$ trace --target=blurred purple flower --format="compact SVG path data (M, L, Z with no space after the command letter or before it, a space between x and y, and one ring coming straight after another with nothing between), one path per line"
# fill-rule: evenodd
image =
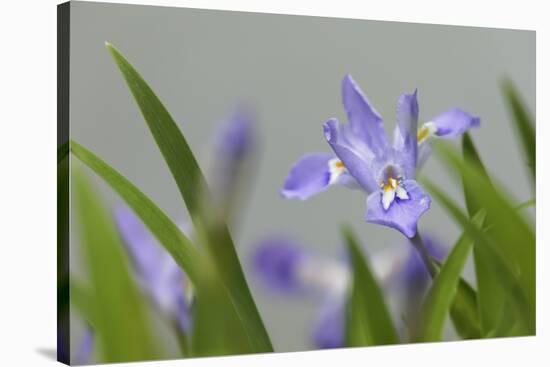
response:
M258 138L256 134L254 119L251 110L243 106L238 106L228 120L224 120L214 136L212 151L213 156L209 179L211 192L214 202L222 215L231 222L236 203L242 186L250 184L251 170L256 151Z
M184 273L170 255L150 232L132 210L125 206L121 206L115 210L114 216L119 232L133 263L136 277L142 289L159 309L173 320L181 333L189 333L192 323L190 311L190 304L191 297L189 287L186 295L185 288L187 279ZM235 180L241 164L251 153L256 142L251 115L241 107L229 120L225 121L215 136L215 143L213 149L217 158L213 189L214 198L220 206L225 208L225 201L230 199L235 193ZM190 229L183 229L184 232L190 232Z
M452 109L438 116L418 129L418 107L416 91L409 94L405 93L400 96L397 106L397 121L392 146L388 141L381 117L349 74L342 81L342 100L348 116L349 124L341 124L333 117L323 124L325 137L335 154L315 153L305 155L292 167L281 191L283 196L290 199L295 198L304 200L335 184L361 189L368 195L365 221L392 227L411 239L416 233L417 221L423 213L429 209L431 199L422 190L415 180L417 167L426 160L430 150L428 140L433 136L452 138L479 124L479 119L459 109Z
M270 289L283 292L293 292L301 289L301 283L299 277L299 270L305 259L306 254L305 251L291 240L283 237L271 237L264 240L253 258L254 268L264 283L268 285Z
M345 312L346 306L345 301L345 297L338 298L333 296L327 296L327 298L323 301L317 316L317 318L312 331L312 338L314 343L318 348L323 349L340 348L345 347Z
M258 242L253 258L253 269L265 287L280 294L299 296L314 296L321 303L312 331L312 339L315 346L322 349L345 347L345 310L348 288L351 276L348 262L343 260L339 261L322 257L308 250L296 241L284 236L270 236ZM416 305L422 298L431 280L419 256L412 246L393 246L395 247L374 254L371 258L372 270L384 290L397 321L401 321L401 315L415 318ZM447 251L429 236L425 236L426 247L431 256L442 261Z
M137 216L128 207L118 207L115 212L115 220L124 243L133 261L135 273L140 286L160 310L177 322L180 329L184 332L189 332L191 324L190 313L186 300L186 296L184 292L185 276L183 272L167 251L162 247Z
M215 144L216 156L221 159L228 160L236 160L243 159L255 149L257 140L256 133L254 129L254 119L250 110L241 106L236 109L228 120L224 121L215 138Z

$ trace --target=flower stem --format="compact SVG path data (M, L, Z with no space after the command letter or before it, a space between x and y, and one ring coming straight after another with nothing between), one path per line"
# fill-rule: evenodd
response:
M418 229L414 237L410 239L411 242L418 252L431 277L434 278L437 272L428 252L420 235Z

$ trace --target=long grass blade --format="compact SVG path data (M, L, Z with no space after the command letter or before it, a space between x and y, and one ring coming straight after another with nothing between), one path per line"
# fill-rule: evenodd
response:
M536 142L535 125L534 120L531 116L521 98L515 86L509 79L503 82L502 87L503 93L507 101L513 116L513 120L516 131L519 135L526 161L531 173L533 185L535 183L536 171Z
M498 276L503 286L507 293L507 298L513 303L516 310L518 310L518 317L527 331L534 332L535 324L535 304L526 290L527 286L521 282L525 281L509 263L495 242L495 239L491 237L468 218L456 204L433 183L428 180L423 180L425 186L463 228L470 238L475 239L474 245L482 252L484 257L491 258L491 260L488 264L490 271L495 272Z
M420 337L420 341L437 341L441 340L445 318L449 312L451 306L460 280L460 276L473 244L473 242L467 234L463 234L455 245L436 276L426 296L422 310L422 317ZM482 212L474 218L474 221L479 227L484 219L485 214Z
M195 233L200 243L205 245L216 266L216 270L219 274L226 287L238 313L257 352L269 352L273 349L266 330L252 297L233 243L226 224L220 217L213 215L215 207L210 198L204 177L196 160L185 138L161 101L137 71L114 46L107 43L107 47L126 81L159 148L174 178L193 221Z
M75 141L71 141L71 152L82 162L91 169L107 183L126 203L131 208L163 246L171 255L178 264L188 275L192 281L196 280L198 268L200 263L199 254L193 244L158 206L121 174L95 154Z
M399 343L399 339L389 313L381 290L370 270L368 265L360 249L357 241L353 233L350 228L344 227L343 233L348 249L350 255L353 268L353 284L350 297L348 301L348 317L346 330L348 346L361 346L391 344Z
M83 256L88 268L93 300L94 327L99 339L100 349L106 362L138 361L158 358L159 354L152 335L145 301L138 290L129 272L129 267L115 228L112 222L95 191L81 170L73 169L73 184L79 221L82 237Z

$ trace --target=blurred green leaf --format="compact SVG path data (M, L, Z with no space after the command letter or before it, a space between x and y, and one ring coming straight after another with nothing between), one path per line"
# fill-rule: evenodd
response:
M460 282L461 273L473 243L470 237L465 232L461 236L446 259L433 281L424 301L421 318L421 329L419 336L419 341L437 341L441 340L445 319L454 300L458 286ZM486 213L480 212L474 219L475 225L480 226L484 219Z
M215 269L219 274L237 311L255 351L260 352L269 352L273 351L269 337L251 294L226 224L221 217L212 214L216 212L209 195L204 177L196 160L186 140L177 125L159 99L141 76L114 46L107 44L109 50L126 81L163 156L169 167L193 221L195 233L200 243L204 244L215 264Z
M83 257L89 272L93 301L94 327L99 339L100 349L106 362L136 361L157 358L159 354L156 348L150 328L150 321L147 314L145 303L131 277L123 249L118 239L118 235L101 201L81 170L73 169L73 186L79 223L81 231Z
M95 302L93 291L80 282L75 275L71 275L70 288L70 301L80 315L82 319L94 328L98 327L97 326L99 314L98 316L95 311L98 306Z
M462 276L459 280L455 296L451 305L450 312L451 319L458 335L463 339L477 339L482 337L482 333L478 311L478 297L476 292L472 287ZM438 272L442 265L437 259L432 258L432 262L435 262Z
M240 320L226 290L219 284L219 280L207 278L206 271L211 271L215 273L214 269L207 268L207 259L195 248L191 242L167 216L145 195L123 176L88 149L73 141L71 145L71 152L98 175L116 192L121 196L171 255L182 269L186 272L193 283L196 294L194 308L201 310L195 318L193 331L198 335L197 340L189 342L186 335L178 334L178 340L186 355L217 355L255 352L250 347L250 340L244 337L245 331L235 320ZM206 316L203 310L215 308L212 313ZM217 294L211 290L216 288Z
M347 346L361 346L391 344L399 343L399 339L394 327L380 288L371 272L365 259L362 254L357 241L351 229L345 226L342 231L346 242L352 263L353 273L353 284L348 302L348 312L346 332Z
M191 341L192 356L206 356L253 353L257 352L255 343L246 329L247 325L241 318L237 306L232 302L230 294L216 271L214 264L207 261L201 274L196 292L196 297L193 309L193 331Z
M511 80L505 80L502 85L502 91L508 103L511 112L513 116L513 120L516 131L519 135L527 163L531 172L533 184L535 184L536 170L536 146L535 123L522 100L516 88Z
M187 274L193 282L195 282L200 264L199 253L192 243L159 207L128 180L117 171L92 152L76 142L71 140L71 151L75 156L104 180L126 203L131 208L163 246L171 255L178 264Z
M536 205L536 201L535 199L531 199L521 203L514 208L519 211Z
M491 330L495 329L497 324L500 320L499 315L499 309L503 303L506 297L505 291L500 284L501 280L487 263L493 261L491 257L484 256L484 252L479 249L478 246L474 246L474 261L478 291L479 303L479 310L481 322L482 333L485 335ZM462 144L464 161L478 168L479 172L483 175L489 184L491 184L490 178L481 160L473 142L468 133L463 136ZM476 201L474 191L478 189L466 178L462 177L463 189L469 215L471 219L478 212L482 205ZM485 221L484 230L492 226L490 217Z
M469 134L470 133L464 133L462 140L462 145L464 160L476 167L481 175L486 178L490 184L490 179L486 169ZM476 188L468 186L469 182L463 179L463 190L467 209L469 214L472 218L481 208L480 203L476 201L473 192Z
M476 291L462 278L460 278L457 291L450 309L450 316L456 331L459 336L464 339L477 339L482 337L481 324L478 309L478 297Z
M496 244L494 239L473 223L451 199L445 194L434 184L428 180L424 180L424 185L445 208L451 215L464 229L470 238L474 238L476 250L480 251L484 257L490 259L487 264L489 270L496 273L500 279L500 282L507 293L516 310L521 311L518 315L526 329L534 333L535 319L535 308L534 299L531 301L526 290L530 285L525 285L521 283L521 278L508 263ZM483 302L480 298L479 303Z
M496 316L498 321L494 324L494 329L490 329L485 335L486 338L492 338L510 336L518 336L527 335L529 332L525 329L523 324L518 321L517 311L514 307L513 303L508 300L504 300L499 309L495 310Z

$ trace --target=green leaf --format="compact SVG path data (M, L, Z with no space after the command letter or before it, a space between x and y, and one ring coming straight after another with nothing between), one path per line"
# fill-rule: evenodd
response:
M205 272L210 271L215 272L208 264L208 260L195 248L191 242L167 216L146 196L130 182L114 169L89 150L74 141L71 144L71 152L105 181L113 190L119 194L170 254L178 264L188 275L194 285L196 294L195 309L200 308L199 316L195 317L193 332L205 337L197 338L192 343L187 340L187 336L178 334L178 340L187 355L217 355L254 352L250 347L251 343L241 325L235 320L239 320L238 312L234 307L225 288ZM216 309L208 315L204 315L203 308ZM193 348L187 348L191 343Z
M73 169L73 185L79 225L82 238L82 254L88 270L92 293L93 303L94 326L105 362L121 362L154 359L159 356L150 328L150 323L144 301L130 275L128 266L122 246L119 241L117 232L99 198L81 170Z
M488 181L490 184L490 179L486 169L469 134L470 133L464 133L462 141L462 145L464 160L467 161L478 169L479 171ZM481 209L481 205L475 200L475 196L473 194L475 187L468 186L468 182L463 179L463 190L467 209L471 218Z
M199 198L196 189L203 185L205 180L197 162L186 140L173 119L162 103L142 77L113 45L106 43L108 49L121 72L142 113L153 136L175 180L190 213L194 215L198 212Z
M93 290L86 286L80 281L78 281L76 275L71 275L70 288L70 301L80 315L82 319L94 328L98 328L99 316L95 311L98 306L95 303Z
M445 319L453 302L460 279L460 276L473 243L469 235L463 234L455 245L436 276L426 296L422 309L422 316L421 329L419 336L419 341L437 341L441 340ZM484 219L485 213L479 213L474 220L479 227Z
M530 199L526 201L521 203L514 208L519 211L520 211L530 207L536 205L536 200L534 199Z
M519 135L525 157L531 173L533 184L535 184L536 170L536 137L534 129L535 125L534 121L522 100L515 86L510 80L506 80L502 85L502 91L508 103L511 112L513 116L513 120L516 131Z
M478 339L482 337L481 323L478 311L478 296L475 290L462 278L460 278L457 291L450 309L450 316L456 331L459 336L464 339Z
M451 167L461 176L466 186L473 188L470 192L475 199L486 211L491 227L489 234L495 251L501 254L505 262L518 274L520 283L531 304L535 306L535 236L533 230L526 220L510 201L512 196L496 185L495 181L489 182L478 169L467 161L463 161L455 151L445 146L437 146L438 150Z
M458 284L456 293L450 309L450 315L457 334L463 339L478 339L482 337L482 333L478 311L478 296L476 292L472 287L465 279L461 277ZM441 268L442 264L436 259L432 258L432 262L436 263L437 271Z
M199 253L192 243L159 207L128 180L117 171L92 152L75 141L71 141L71 151L75 156L104 180L126 203L142 221L145 225L171 255L179 266L185 271L190 278L192 282L196 282L198 270L201 262Z
M130 182L96 155L79 144L73 141L71 145L71 152L80 160L95 172L116 192L120 195L172 256L181 268L184 269L195 286L196 297L194 305L202 310L195 323L194 331L202 336L199 340L193 341L193 350L188 350L188 355L216 355L254 352L250 347L250 340L241 335L245 333L241 325L237 324L235 320L240 320L226 290L217 280L211 279L204 273L207 269L207 260L198 252L190 241L168 217L146 196ZM184 348L189 344L184 335L179 335L179 340ZM210 315L204 315L203 308L216 308ZM224 329L222 325L232 325ZM204 319L206 323L200 323ZM222 336L226 339L220 340ZM216 289L217 293L211 290Z
M357 241L350 228L344 227L343 233L348 249L351 258L353 270L353 284L350 297L348 301L348 315L346 331L347 343L348 346L361 346L391 344L399 343L399 339L386 306L382 292L370 270L366 261L362 254Z
M492 271L488 264L493 258L484 256L484 252L475 245L473 253L479 300L479 309L481 324L482 334L486 335L490 330L494 330L501 319L499 316L499 310L505 300L506 296L505 292L500 284L501 280L496 273ZM469 135L465 134L462 141L463 153L464 161L478 168L479 172L486 178L487 182L491 184L490 178ZM477 188L466 178L462 177L463 189L468 211L470 218L483 206L475 200L475 191ZM485 222L485 230L493 225L489 217Z
M252 353L256 352L256 346L246 328L246 322L242 319L236 304L232 302L228 290L222 282L215 269L215 265L207 261L204 266L203 276L199 281L196 291L196 298L193 310L193 332L191 340L192 356L205 356Z
M192 152L186 140L177 125L159 99L140 75L118 50L111 45L106 45L126 81L163 156L174 178L193 221L195 233L200 243L204 244L215 264L215 269L219 274L244 325L255 352L271 352L273 349L266 330L252 297L227 226L220 217L214 214L216 210L209 196L204 177Z
M492 260L487 263L489 270L497 274L504 289L506 290L509 300L514 303L515 310L518 310L518 317L527 330L534 333L535 321L535 303L529 298L526 289L529 285L521 284L521 278L504 257L495 242L494 238L491 237L470 220L455 203L434 184L427 180L423 180L425 186L463 228L470 238L476 239L474 243L476 250L480 251L484 257ZM480 298L479 302L483 302Z

